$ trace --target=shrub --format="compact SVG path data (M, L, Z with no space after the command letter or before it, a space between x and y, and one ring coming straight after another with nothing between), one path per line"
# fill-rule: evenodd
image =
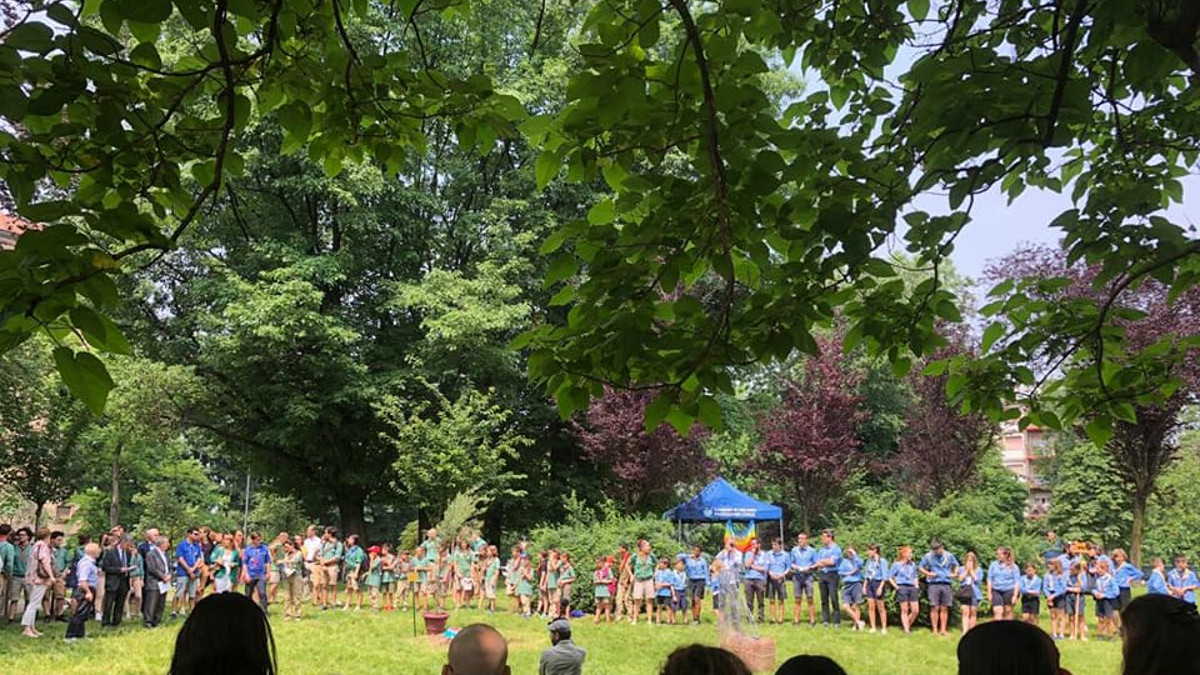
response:
M533 551L553 548L570 553L579 580L572 589L572 607L587 611L594 610L593 588L590 582L596 558L602 555L615 555L621 543L629 545L631 550L639 539L648 539L657 557L667 555L673 558L684 546L676 539L674 524L659 517L643 515L639 516L618 515L610 511L598 517L588 513L575 512L563 524L545 524L532 530L529 537Z

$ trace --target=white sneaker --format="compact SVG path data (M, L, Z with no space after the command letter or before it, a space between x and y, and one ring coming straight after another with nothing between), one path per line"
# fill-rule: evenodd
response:
M872 627L869 632L872 634L876 634L877 633L877 629L873 627Z
M887 630L888 629L884 628L880 630L882 635L886 635L887 634Z
M860 631L864 629L866 625L863 621L859 620L857 623L857 627Z

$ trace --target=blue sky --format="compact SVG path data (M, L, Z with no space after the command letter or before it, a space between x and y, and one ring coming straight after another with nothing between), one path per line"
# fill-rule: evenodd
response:
M1060 213L1072 207L1069 195L1029 189L1010 206L997 188L976 198L972 221L958 238L951 258L960 274L976 279L989 261L1002 258L1023 243L1054 243L1060 239L1061 231L1049 227L1049 223ZM1184 204L1174 206L1165 214L1174 221L1184 226L1196 225L1200 228L1200 177L1192 176L1184 181ZM930 196L919 201L918 205L930 211L945 211L945 198ZM903 244L899 242L895 245L902 250Z
M1029 188L1011 206L997 186L987 193L976 196L971 221L956 240L951 259L959 273L971 279L977 279L990 262L1002 258L1025 243L1056 243L1061 237L1061 232L1048 226L1059 214L1073 207L1069 194L1061 194ZM1200 236L1200 176L1195 174L1184 179L1184 202L1168 210L1165 215L1173 221L1186 227L1195 225L1192 237ZM901 49L894 63L885 69L885 74L892 82L920 55L919 50L905 47ZM805 72L799 67L801 59L798 55L789 68L802 82L806 93L827 89L815 71ZM933 213L946 213L949 209L944 196L930 194L916 200L914 207ZM892 250L903 251L906 245L900 236L894 236L889 245ZM905 225L900 223L898 231L902 236Z

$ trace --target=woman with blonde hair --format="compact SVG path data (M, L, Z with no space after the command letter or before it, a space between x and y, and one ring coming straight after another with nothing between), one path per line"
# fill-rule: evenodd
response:
M964 559L964 563L958 574L959 584L958 598L960 602L961 616L961 628L964 635L977 625L978 615L978 606L982 597L980 586L982 575L976 554L972 551L968 551Z

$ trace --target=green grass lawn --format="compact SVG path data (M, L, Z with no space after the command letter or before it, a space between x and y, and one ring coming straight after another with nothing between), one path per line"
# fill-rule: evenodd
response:
M281 675L324 675L437 674L444 660L445 649L424 636L413 638L411 613L372 613L314 612L308 607L305 621L274 623ZM6 662L20 665L20 672L41 675L161 675L166 670L179 621L149 632L135 624L111 630L89 622L89 639L72 645L61 640L66 624L53 624L38 641L23 639L18 625L0 628L0 653ZM802 652L832 656L852 675L930 675L955 673L957 636L939 639L924 631L908 636L893 630L886 636L857 633L843 626L840 630L790 626L762 628L762 633L776 639L780 660ZM695 642L716 644L716 628L711 622L698 626L659 626L618 624L594 627L589 619L575 622L575 640L589 651L584 672L590 675L653 675L674 647ZM477 621L495 624L510 641L510 664L515 675L536 673L540 651L549 645L543 619L524 620L510 615L452 611L449 625L460 627ZM1065 666L1076 675L1116 675L1120 664L1120 644L1093 640L1089 642L1059 642Z

